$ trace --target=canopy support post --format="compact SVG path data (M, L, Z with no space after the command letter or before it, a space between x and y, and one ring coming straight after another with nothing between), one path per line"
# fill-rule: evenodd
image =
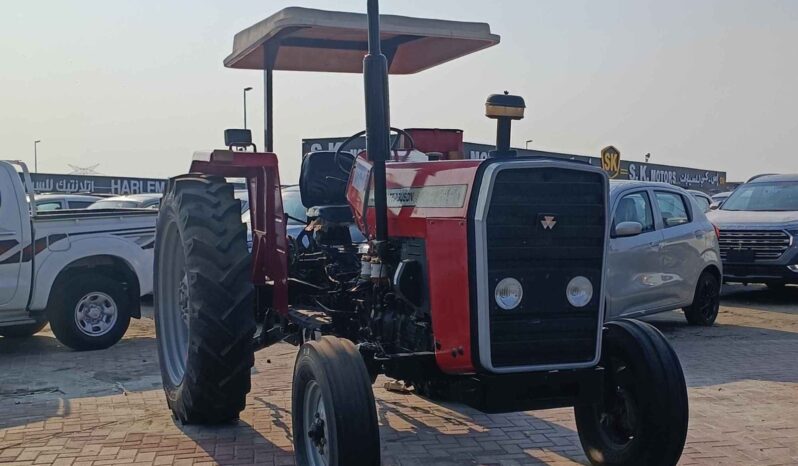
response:
M264 74L264 143L265 151L273 154L273 71L277 53L279 47L279 43L271 43L263 48Z

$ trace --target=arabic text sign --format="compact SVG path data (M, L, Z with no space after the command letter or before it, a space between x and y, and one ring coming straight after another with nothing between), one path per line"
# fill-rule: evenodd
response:
M680 167L672 167L661 165L656 165L633 162L627 164L627 173L628 179L633 180L655 182L663 182L679 186L690 189L709 189L718 187L725 183L725 172L710 171Z
M147 193L160 193L164 190L166 181L161 179L117 177L50 174L34 173L31 177L35 193L83 193L116 194L121 195Z

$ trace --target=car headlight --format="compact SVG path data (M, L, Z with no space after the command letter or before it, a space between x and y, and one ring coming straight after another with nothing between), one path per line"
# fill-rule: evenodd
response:
M593 295L593 286L589 279L583 276L576 276L569 281L566 290L566 296L569 303L575 307L584 307L589 303Z
M510 310L516 308L521 302L523 295L523 288L520 282L516 278L508 277L500 280L495 289L495 303L501 308L505 310Z

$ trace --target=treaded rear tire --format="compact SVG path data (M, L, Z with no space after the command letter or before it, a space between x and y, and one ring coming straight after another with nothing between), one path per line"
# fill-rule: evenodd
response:
M304 402L308 389L314 385L320 389L326 415L326 433L325 440L329 457L327 464L331 466L376 466L380 464L380 441L376 409L371 380L362 357L351 341L331 336L324 336L319 340L308 342L302 345L296 359L292 389L292 418L296 460L298 466L309 466L308 448L314 448L309 439L309 428L304 419Z
M176 419L184 423L220 423L237 419L245 406L247 394L251 389L250 372L254 363L253 336L255 330L253 288L250 277L251 261L246 245L245 226L241 223L240 202L233 196L233 187L220 177L203 175L185 175L170 180L160 208L156 238L154 299L156 330L162 378L168 404ZM168 313L180 313L181 306L175 306L178 289L166 289L169 282L167 274L182 273L187 284L188 295L184 309L187 323L185 351L170 352L169 339L177 338L174 323ZM169 364L175 364L175 354L183 354L183 371L169 371ZM184 266L175 272L174 262L183 261Z
M689 413L686 383L678 357L665 338L657 329L646 323L630 319L622 319L605 324L601 365L605 368L604 401L593 405L575 407L575 415L578 432L585 454L593 465L646 466L671 466L676 465L682 453L687 436ZM616 431L605 424L620 425L612 420L612 399L617 400L619 392L629 404L621 403L625 411L634 413L626 419L632 419L631 440L622 444L615 435Z

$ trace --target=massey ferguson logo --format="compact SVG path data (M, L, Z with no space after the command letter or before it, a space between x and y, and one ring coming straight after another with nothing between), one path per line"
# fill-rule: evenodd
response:
M553 230L557 223L556 217L553 215L542 215L541 218L540 222L544 230Z

